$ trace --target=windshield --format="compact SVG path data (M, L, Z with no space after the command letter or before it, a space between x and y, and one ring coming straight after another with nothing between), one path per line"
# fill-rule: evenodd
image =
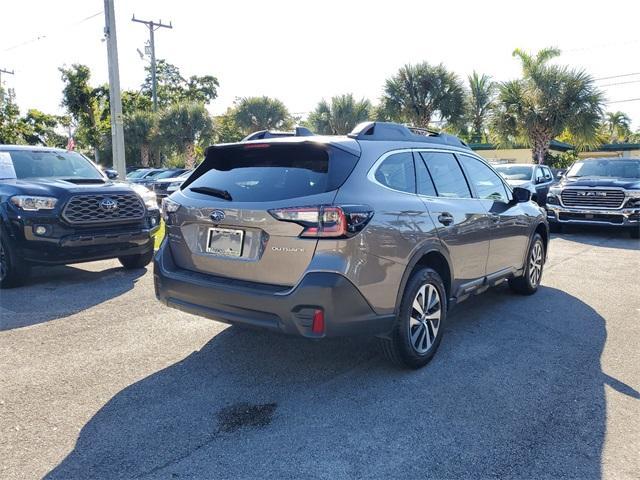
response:
M139 169L127 174L126 178L130 179L141 178L151 170L148 169Z
M223 192L234 201L247 202L277 201L319 194L334 190L344 182L357 162L358 157L333 147L303 143L289 144L279 144L240 145L210 150L205 160L183 187L202 193L206 191L214 191Z
M152 178L156 179L171 178L180 175L181 171L169 170L171 171L162 171L150 176Z
M15 178L21 179L30 178L52 178L98 180L104 180L104 176L91 162L81 155L75 152L14 150L0 153L9 156L15 173ZM7 178L6 172L0 176Z
M595 159L577 162L571 167L567 173L566 177L603 177L640 179L640 159Z
M525 165L499 165L494 167L505 179L510 180L530 180L532 176L532 171L533 167Z

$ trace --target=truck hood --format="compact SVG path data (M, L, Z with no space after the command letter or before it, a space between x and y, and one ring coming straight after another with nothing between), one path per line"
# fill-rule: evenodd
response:
M14 187L16 193L23 194L59 197L65 195L79 193L87 193L132 192L135 190L123 182L106 181L81 183L77 183L61 179L49 178L31 178L27 179L6 180L2 182L6 185L10 185Z
M580 177L574 178L568 177L563 179L559 186L563 188L578 187L589 187L612 188L620 188L634 190L640 190L640 179L621 178L601 177Z

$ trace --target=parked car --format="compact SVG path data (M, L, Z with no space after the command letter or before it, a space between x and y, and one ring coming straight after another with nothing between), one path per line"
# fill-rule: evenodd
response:
M547 214L552 232L560 232L565 224L587 224L627 228L633 238L640 238L640 158L591 158L577 161L570 167L557 185L551 188L547 200Z
M543 207L545 204L549 189L555 182L553 174L549 167L541 165L513 164L501 164L494 166L495 170L503 176L509 185L513 187L518 187L525 188L531 192L531 199Z
M193 171L194 170L186 170L179 175L168 178L164 178L154 181L153 187L158 203L160 203L165 198L170 195L179 188L182 183L186 180Z
M545 211L530 200L530 190L510 187L485 161L454 136L426 132L391 123L366 122L346 136L274 138L208 147L205 160L181 187L162 203L167 234L154 260L155 295L168 306L232 324L242 324L315 339L354 334L377 335L389 360L416 369L429 362L441 341L449 307L506 279L516 293L533 294L539 288L549 237Z
M142 183L150 180L153 176L158 175L166 170L162 168L142 168L134 171L127 174L126 181L130 183Z
M30 266L77 263L102 259L117 258L126 269L141 268L151 261L154 249L154 234L159 227L160 217L154 194L143 187L109 180L94 163L79 153L53 148L26 146L0 145L0 288L15 286L26 280Z

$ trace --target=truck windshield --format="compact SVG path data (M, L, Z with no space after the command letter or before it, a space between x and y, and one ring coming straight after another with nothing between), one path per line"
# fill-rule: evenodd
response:
M103 174L89 161L81 155L75 152L28 150L0 151L4 158L10 157L11 162L16 179L37 178L56 178L80 180L105 180ZM6 174L2 176L8 178Z
M576 162L567 173L567 177L603 177L640 179L640 159L595 159Z

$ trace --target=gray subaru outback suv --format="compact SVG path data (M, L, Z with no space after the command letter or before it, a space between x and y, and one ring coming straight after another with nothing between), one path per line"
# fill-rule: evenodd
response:
M527 189L510 188L495 171L456 137L380 122L366 122L346 136L284 136L209 147L203 164L162 204L167 234L155 258L154 277L157 298L168 306L224 322L268 329L314 339L363 333L379 337L384 354L395 363L414 368L422 367L432 358L441 341L449 307L506 279L516 293L531 294L539 288L549 237L545 212L531 201Z

